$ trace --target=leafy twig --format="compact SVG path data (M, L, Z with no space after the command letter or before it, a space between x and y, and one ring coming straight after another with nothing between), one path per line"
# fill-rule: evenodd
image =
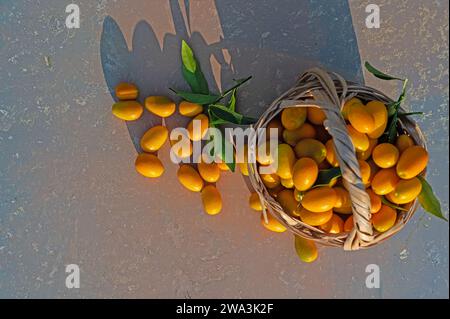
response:
M366 69L376 77L385 80L398 80L403 81L402 90L401 94L395 102L388 104L388 115L390 120L384 133L382 138L385 142L394 143L397 133L398 113L401 103L405 100L406 94L408 79L404 79L386 74L375 68L370 63L366 61L365 64Z
M397 101L393 102L388 105L388 114L390 119L382 139L390 143L394 143L397 135L397 124L399 117L403 117L413 115L423 115L423 112L399 112L400 105L405 100L408 80L388 75L378 70L367 62L365 62L366 69L376 77L385 80L398 80L403 81L402 91ZM418 177L422 185L422 190L418 198L421 205L425 211L437 217L447 221L442 212L440 203L428 182L423 177L419 176ZM384 204L388 205L394 208L403 210L402 208L394 205L383 198L382 199Z
M243 79L233 80L237 83L220 94L211 94L204 76L201 70L200 65L196 59L194 53L187 43L183 39L181 47L182 71L183 76L193 92L182 91L170 88L170 90L188 102L200 104L204 106L204 113L208 114L210 127L215 127L222 124L232 124L245 125L253 123L257 120L243 115L236 111L236 100L237 89L252 78L252 76ZM226 146L231 144L222 135L222 153L220 155L231 171L235 171L235 162L234 157L231 163L226 162L225 155ZM232 94L226 106L218 103L230 94ZM212 142L214 137L209 140Z

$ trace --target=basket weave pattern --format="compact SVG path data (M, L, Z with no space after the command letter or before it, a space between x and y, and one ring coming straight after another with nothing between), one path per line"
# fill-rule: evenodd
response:
M333 139L336 154L342 174L344 187L348 190L351 200L354 226L352 231L338 234L329 234L316 227L310 226L304 223L300 219L285 213L279 203L270 195L259 174L256 162L249 163L249 179L254 189L258 194L264 209L263 214L269 213L296 235L313 240L324 245L342 247L346 250L356 250L369 247L381 242L401 230L413 215L418 205L416 199L408 211L400 211L395 225L385 233L380 233L373 229L371 221L370 200L361 179L361 174L354 147L348 134L345 121L341 114L341 110L346 101L353 97L357 97L363 100L377 100L387 104L394 101L378 90L369 87L346 81L339 75L319 68L313 68L304 73L293 87L274 101L255 124L254 129L263 128L285 108L296 107L317 107L322 109L326 115L324 126ZM400 118L398 124L398 132L407 132L412 138L416 144L426 148L424 136L416 123L409 118Z

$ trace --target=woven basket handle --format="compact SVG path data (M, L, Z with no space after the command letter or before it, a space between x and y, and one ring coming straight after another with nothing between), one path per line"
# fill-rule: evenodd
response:
M320 107L326 114L325 127L333 139L337 159L339 163L342 174L344 187L348 190L351 199L354 224L354 228L349 234L344 244L344 250L356 250L365 245L373 241L373 230L371 222L370 198L366 192L364 184L362 183L360 169L353 144L347 130L345 121L341 114L341 109L345 101L347 89L347 84L345 80L337 74L332 73L341 83L343 89L340 97L338 94L334 82L329 73L319 68L313 68L304 73L298 82L303 82L315 78L320 82L321 86L319 89L312 89L311 93L314 97L313 106Z

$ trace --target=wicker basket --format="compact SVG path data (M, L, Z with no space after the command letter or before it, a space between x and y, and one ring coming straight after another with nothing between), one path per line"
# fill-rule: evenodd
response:
M254 126L255 129L263 128L286 107L319 107L326 113L325 127L333 139L337 158L341 169L344 186L349 192L352 203L354 226L351 232L332 234L326 233L319 228L310 226L284 212L281 206L269 193L258 173L257 163L248 163L250 184L258 194L264 209L263 213L266 218L268 212L294 234L327 246L342 247L346 250L355 250L370 247L377 244L400 231L413 215L418 205L417 200L411 205L408 211L400 211L395 225L385 233L380 233L373 229L371 223L370 200L361 179L360 171L354 147L348 134L345 121L341 114L341 109L346 101L355 96L363 100L379 100L386 104L394 101L378 90L362 85L346 81L338 74L325 71L319 68L313 68L304 73L299 79L293 88L284 93L271 104ZM426 148L424 137L418 125L409 118L400 118L398 126L399 132L407 132L417 144Z

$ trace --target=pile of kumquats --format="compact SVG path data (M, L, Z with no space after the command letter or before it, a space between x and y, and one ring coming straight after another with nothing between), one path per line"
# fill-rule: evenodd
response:
M279 203L285 212L311 226L317 227L328 233L335 234L352 231L353 225L352 209L349 193L343 186L332 138L324 127L325 113L318 108L298 108L286 108L267 125L266 145L272 138L269 129L278 129L276 154L257 154L256 159L259 166L268 166L277 158L277 168L275 173L259 175L269 192ZM354 145L360 168L362 180L370 199L373 228L379 232L385 232L395 225L399 210L407 210L416 198L422 193L424 181L419 175L425 170L429 157L427 151L421 146L416 145L411 137L406 134L395 134L394 139L386 139L390 118L388 106L379 101L362 101L356 97L346 102L342 110L342 115L347 122L348 133ZM153 126L142 136L140 143L142 151L136 158L135 165L137 172L146 177L155 178L163 174L164 166L156 154L168 139L173 146L182 140L185 145L174 152L179 158L192 157L192 143L202 140L209 128L214 127L214 123L222 121L217 114L228 112L227 118L251 121L235 111L236 90L246 79L222 95L214 95L209 92L199 65L187 44L183 41L182 51L183 73L194 92L190 93L172 90L184 99L178 104L178 112L182 115L192 118L187 127L187 138L170 140L168 129L162 125ZM209 163L201 161L197 165L179 164L177 175L180 183L190 191L200 192L205 212L211 215L217 215L222 209L222 197L215 185L223 171L233 170L230 165L219 160ZM112 107L113 114L120 119L127 121L138 120L144 111L144 107L137 101L139 90L134 84L121 83L114 89L118 101ZM166 96L150 96L145 99L145 108L155 115L165 119L177 111L176 103ZM295 236L295 246L300 259L306 262L313 262L319 256L314 242ZM284 232L286 228L268 213L268 223L261 213L262 226L274 232ZM257 193L251 193L249 200L250 208L260 212L263 208ZM237 163L242 175L249 175L247 163ZM231 97L227 105L218 104L229 92ZM319 181L321 172L329 172L328 181ZM197 119L202 130L193 130L193 123ZM223 112L210 113L215 108Z
M207 163L200 161L196 167L186 164L181 164L178 170L177 175L180 182L187 189L194 192L201 192L205 212L211 215L218 214L222 208L222 200L219 192L214 184L219 180L221 172L229 170L225 164L215 162ZM136 171L146 177L153 178L160 177L164 172L164 165L157 156L157 152L169 138L169 131L164 125L156 125L149 129L141 138L140 145L143 152L138 155L135 162ZM209 126L209 118L203 113L203 105L182 101L179 105L178 110L181 115L193 118L187 126L188 138L179 140L188 142L187 147L177 147L176 154L181 158L191 157L192 153L192 146L191 141L199 141L204 137ZM138 89L135 85L128 83L120 83L115 89L116 96L120 101L113 105L112 111L115 116L126 121L132 121L138 119L144 111L144 107L136 100L138 96ZM145 108L155 115L164 118L171 116L176 110L176 104L170 99L164 96L150 96L145 99ZM193 125L195 120L201 121L201 129L199 134L194 134ZM180 141L178 140L170 140L171 145Z
M278 170L272 174L261 174L261 179L271 194L279 203L285 212L311 226L316 226L328 233L336 234L351 231L353 224L352 210L349 193L343 186L338 170L335 178L331 178L328 185L316 185L320 171L338 167L333 140L324 127L325 113L318 108L285 108L279 117L274 119L268 124L267 128L277 128L281 135L278 148ZM428 161L428 153L423 147L414 145L412 138L405 134L399 135L394 144L378 142L386 128L388 119L387 107L379 101L371 101L364 105L362 101L354 97L344 105L342 113L347 122L347 128L355 149L360 167L362 180L366 187L366 191L370 198L373 227L380 232L385 232L395 225L397 217L397 209L407 209L421 192L422 184L417 176L426 168ZM275 232L283 232L287 229L274 218L268 215L269 223L267 224L261 219L266 228ZM250 206L256 210L262 210L258 195L254 192L250 198ZM268 165L274 160L269 155L256 159L260 165Z

